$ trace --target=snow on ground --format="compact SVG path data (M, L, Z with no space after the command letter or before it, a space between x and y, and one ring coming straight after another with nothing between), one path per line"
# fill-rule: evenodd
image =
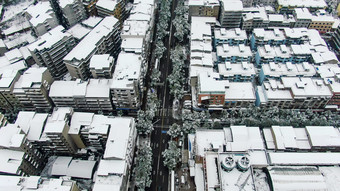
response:
M260 169L254 169L253 172L254 181L255 187L257 191L270 191L270 188L268 183L268 179L265 173L266 172L262 172L264 171Z
M11 19L16 15L19 14L30 5L33 4L34 0L23 0L23 1L15 5L11 5L4 8L4 12L3 19L0 21L3 22L7 21Z

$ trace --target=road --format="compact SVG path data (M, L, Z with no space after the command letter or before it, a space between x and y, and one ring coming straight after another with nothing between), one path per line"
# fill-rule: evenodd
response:
M156 114L156 118L157 122L154 126L154 130L151 135L151 144L153 151L153 163L152 178L152 182L151 186L146 190L155 191L168 191L169 181L169 172L167 168L163 165L163 161L162 152L167 148L170 137L166 133L169 126L175 121L172 117L172 98L169 90L167 78L171 71L170 50L175 46L175 42L173 36L174 32L174 28L171 22L169 27L170 32L168 38L165 38L164 43L166 50L164 54L159 63L159 69L161 73L160 82L165 85L157 87L158 98L161 102L161 107L160 112ZM171 7L171 19L169 20L172 21L175 15L174 11L177 4L177 0L173 0Z

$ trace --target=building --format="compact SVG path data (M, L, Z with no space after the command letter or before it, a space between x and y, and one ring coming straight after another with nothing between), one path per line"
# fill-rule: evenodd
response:
M98 0L84 0L82 1L88 16L93 16L97 15L96 2L97 4Z
M251 31L255 28L268 28L269 22L269 20L267 12L265 7L257 7L257 8L249 10L245 9L243 12L242 16L242 20L241 27L242 29L250 32Z
M0 113L0 128L7 125L8 123L7 119L4 114Z
M268 64L262 64L261 69L259 73L259 81L261 85L263 81L267 81L269 79L274 79L279 80L283 77L297 77L295 76L302 77L312 77L316 76L316 71L314 67L310 64L307 62L292 64L291 62L281 63L277 63L271 62Z
M91 57L95 54L102 54L109 53L114 56L118 54L121 40L120 39L119 23L117 19L113 17L106 17L75 47L63 59L70 74L74 78L79 78L83 80L87 80L91 75L89 67Z
M119 54L115 68L110 89L111 91L112 102L116 109L127 110L134 110L138 109L140 105L141 93L142 89L141 88L142 78L141 73L142 65L142 61L141 56L133 53L125 53L123 52Z
M332 27L335 21L334 17L333 17L329 15L317 14L312 16L312 20L308 28L310 29L314 29L318 30L321 34L323 33L327 33L332 31Z
M67 155L71 155L76 153L78 148L68 133L70 128L69 125L69 121L73 113L72 108L55 108L52 114L48 118L44 130L42 137L40 139L41 148L46 152L51 153Z
M96 4L96 7L98 16L102 17L113 16L118 19L121 24L124 22L128 15L129 10L127 9L126 5L127 1L125 0L98 0Z
M52 103L49 97L49 93L50 87L53 81L54 81L50 73L46 67L37 68L35 67L31 67L22 74L14 86L13 93L18 99L22 106L24 110L43 111L50 111L52 108Z
M228 80L231 82L252 82L254 79L256 75L256 69L253 64L247 63L248 62L236 63L225 62L223 63L218 64L218 72L220 76L220 78L224 80Z
M312 21L312 15L307 8L295 8L294 15L296 22L294 27L297 28L302 27L307 29Z
M76 44L74 39L72 35L68 33L64 32L64 28L60 25L53 29L48 33L41 36L39 40L29 45L28 48L32 55L36 63L40 66L47 67L49 71L54 78L59 79L63 77L67 73L67 69L65 64L62 59L71 51Z
M0 73L1 73L0 84L0 108L5 111L8 110L12 110L15 108L21 108L22 106L18 99L14 94L13 92L14 88L14 84L18 81L20 77L20 73L16 70L8 69L6 70L2 70Z
M52 190L76 191L80 191L76 183L76 181L70 180L72 179L66 177L62 177L58 179L54 178L49 178L37 176L29 176L31 177L23 176L0 176L0 189L3 190L18 190L23 189L35 191Z
M93 55L93 56L90 61L90 70L93 77L94 78L105 78L107 79L112 78L113 67L114 63L114 58L108 54L105 54L101 55Z
M272 107L274 106L285 109L304 109L308 108L315 109L321 109L325 108L325 107L332 96L332 92L322 79L314 79L306 77L301 78L297 77L282 77L280 81L274 80L270 80L267 82L263 82L262 86L258 86L256 90L256 105L266 107Z
M189 11L189 18L193 16L199 16L214 17L218 20L220 8L220 2L217 0L190 0L188 1Z
M45 156L36 148L32 145L28 139L27 134L21 127L15 124L8 124L8 125L0 129L0 135L1 139L0 146L2 154L1 154L4 160L7 157L11 157L11 155L14 157L18 157L16 165L12 168L4 167L3 166L4 170L0 170L1 172L10 174L19 175L36 175L40 173L44 166L45 162ZM5 163L10 163L9 161ZM7 173L5 169L7 169Z
M229 62L233 63L238 62L251 62L253 57L252 51L251 50L249 46L245 46L244 44L240 44L237 46L230 46L227 44L222 44L224 45L217 46L216 49L217 62Z
M58 3L60 9L62 14L61 19L62 17L62 19L61 23L65 23L65 24L67 27L68 28L73 26L78 23L87 18L87 15L84 6L81 1L82 0L59 0Z
M95 172L95 169L97 162L93 160L86 160L72 159L72 157L58 156L53 163L51 168L49 169L50 173L49 175L55 177L59 177L64 176L71 177L77 179L90 180L92 179Z
M219 20L221 24L221 27L229 29L230 28L240 28L242 16L243 4L241 0L222 0L221 3L221 10Z
M246 44L248 41L248 37L245 30L241 30L238 28L226 30L225 28L219 28L214 30L214 44L215 48L217 45L227 44L230 46L235 46L241 44L247 45Z
M36 36L40 36L46 33L55 27L58 26L58 21L49 1L41 1L43 2L39 2L35 5L32 5L28 7L25 13L26 17L29 21L32 27L33 32Z
M325 9L327 6L326 2L323 0L315 0L311 1L301 0L297 0L293 1L289 0L278 0L276 6L277 11L281 14L283 13L292 14L295 8L307 8L310 12L314 12L320 9Z
M57 107L68 107L72 106L75 110L80 111L94 111L111 112L113 109L111 98L110 88L112 84L112 79L91 79L88 81L83 81L79 80L73 81L55 81L51 86L50 95L49 95L53 102Z
M336 50L339 51L340 49L340 25L339 25L336 30L333 34L332 39L335 45Z

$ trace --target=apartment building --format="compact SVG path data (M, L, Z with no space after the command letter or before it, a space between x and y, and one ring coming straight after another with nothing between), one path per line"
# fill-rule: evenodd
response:
M244 10L242 16L242 21L241 26L242 30L245 30L249 32L253 30L255 28L268 28L269 22L269 20L267 12L265 7L258 7L256 8L248 8L250 9L249 11L246 7Z
M35 67L31 67L22 74L14 86L13 93L18 99L22 106L24 110L39 111L50 111L52 108L52 103L49 97L49 93L50 87L53 81L54 81L50 73L46 67L37 68Z
M110 88L112 84L112 79L91 79L88 81L83 81L79 80L73 81L55 81L51 86L50 95L49 95L53 102L57 107L68 107L72 106L75 110L80 111L97 111L108 112L112 111L113 107L111 101Z
M294 27L297 28L299 27L308 28L310 24L312 21L312 15L307 8L295 8L294 12L293 12L296 22Z
M258 86L256 92L256 98L257 96L256 104L257 106L270 107L277 107L287 109L304 109L308 108L315 109L323 109L332 96L332 92L322 79L314 79L306 77L282 77L280 81L276 80L270 80L267 82L263 82L262 86Z
M128 17L129 10L126 6L127 2L126 0L98 0L96 4L96 7L98 16L102 17L113 16L118 19L121 24L125 21L124 20Z
M76 44L74 39L72 35L64 31L63 27L59 25L59 26L53 29L47 33L41 36L39 40L29 45L28 48L34 59L37 64L42 67L47 67L52 76L56 79L62 78L68 71L64 62L63 63L63 58L71 51Z
M269 64L262 64L261 69L259 73L259 81L261 85L263 81L265 81L269 79L274 79L279 80L283 77L296 77L294 76L303 77L313 77L317 75L316 71L312 64L311 64L307 62L293 64L290 62L283 63L279 63L269 62Z
M111 92L112 101L116 109L120 109L124 110L126 109L130 110L130 109L134 110L140 107L141 92L141 82L142 78L141 77L142 61L141 56L133 53L127 53L121 52L118 57L116 65L112 80L112 83L110 88Z
M22 106L18 99L14 94L13 92L14 88L14 84L18 81L20 77L20 73L16 70L9 69L5 69L0 72L1 76L0 81L0 108L5 111L8 110L12 110L15 108L21 108Z
M61 10L62 16L61 14L62 23L66 23L65 24L68 28L73 26L78 23L87 18L87 15L84 6L80 0L59 0L58 3L59 7L57 7Z
M245 46L248 41L248 37L245 30L242 30L238 28L226 30L225 28L218 28L214 30L214 44L215 48L217 45L227 44L230 46L236 46L243 43Z
M221 8L219 20L221 24L221 27L226 28L240 28L242 16L243 4L241 0L222 0L221 3Z
M256 69L254 65L250 63L247 62L237 63L223 62L225 63L220 63L216 66L218 66L218 72L220 76L220 79L227 80L229 80L231 82L252 82L254 79L256 75Z
M108 54L104 54L102 55L93 55L93 56L90 61L90 65L89 65L91 73L93 78L104 78L108 79L112 78L113 67L114 63L114 58Z
M26 10L25 15L31 25L33 31L36 36L40 36L46 33L57 26L58 26L58 21L49 1L41 1L34 5L33 4L29 7Z
M88 35L84 37L82 41L69 52L63 59L70 74L74 78L79 78L83 80L87 80L91 75L89 67L90 60L94 54L102 54L109 53L114 56L116 56L120 49L120 45L121 41L120 36L119 23L117 19L111 16L109 17L105 17Z
M6 162L2 160L4 165L8 164L10 166L0 168L0 171L6 174L21 175L38 175L44 167L45 161L45 156L36 148L32 145L28 139L27 135L19 125L13 124L8 124L0 129L0 136L1 140L0 145L0 151L2 159L8 158L17 161L13 164L11 164L10 160ZM12 166L12 168L9 167Z
M337 49L339 52L340 48L340 25L339 25L333 34L332 39L336 47L336 51Z
M311 1L301 0L297 0L293 1L289 0L278 0L276 6L277 11L281 14L283 13L292 14L295 8L307 8L310 12L314 12L320 9L325 9L327 6L326 2L323 0L315 0Z
M50 178L38 176L32 176L26 177L28 176L0 176L0 182L6 182L6 184L1 184L0 187L1 190L11 189L12 190L17 190L19 189L36 191L51 190L61 190L61 189L65 191L80 191L80 190L76 182L77 181L71 180L70 178L62 177L58 178L60 179L54 178Z
M229 62L233 63L238 62L251 62L253 57L252 51L251 50L249 46L245 46L244 44L240 44L237 46L230 46L227 44L222 44L224 45L217 46L216 49L217 62Z
M96 4L98 0L83 0L82 2L84 6L88 16L93 16L97 15L97 13Z
M189 11L189 18L193 16L199 16L214 17L218 20L220 8L220 2L217 0L190 0L188 1Z
M55 108L52 114L48 117L43 134L40 140L41 145L45 152L53 153L57 154L70 155L75 154L78 148L68 133L70 128L69 125L69 121L73 113L73 108Z
M308 28L310 29L314 29L318 30L321 34L331 32L332 28L333 25L335 21L334 17L330 16L331 15L317 14L312 16L312 20Z

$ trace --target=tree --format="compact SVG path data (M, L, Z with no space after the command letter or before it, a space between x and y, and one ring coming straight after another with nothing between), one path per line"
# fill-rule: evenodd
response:
M153 130L153 125L151 119L148 118L149 115L142 110L139 110L137 113L137 121L136 128L138 133L141 134L146 134L144 135L151 133Z
M175 123L171 125L168 132L166 133L170 136L172 137L170 138L176 138L180 136L181 136L181 135L183 132L183 130L181 126Z
M148 145L144 145L138 150L138 154L136 158L136 165L134 169L135 181L136 185L138 188L138 190L145 190L146 187L150 187L152 181L151 177L152 167L152 150L150 146Z
M178 147L177 149L177 143L175 141L171 141L170 140L168 149L165 150L162 154L164 161L163 162L166 167L170 170L174 170L178 163L179 163L181 155L181 151Z

